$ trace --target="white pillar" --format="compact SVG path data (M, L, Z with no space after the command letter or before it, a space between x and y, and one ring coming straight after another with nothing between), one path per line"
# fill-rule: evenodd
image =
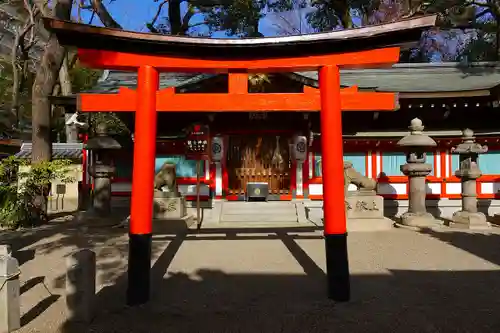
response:
M303 161L297 161L296 172L296 196L303 196L304 192L303 191Z

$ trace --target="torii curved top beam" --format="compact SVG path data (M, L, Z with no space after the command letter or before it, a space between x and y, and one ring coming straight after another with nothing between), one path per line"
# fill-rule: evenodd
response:
M232 39L201 38L193 37L172 36L157 34L126 31L117 29L98 27L50 18L44 18L45 27L56 34L61 44L85 49L104 50L118 52L189 58L203 56L203 59L210 60L238 59L250 61L254 59L289 58L362 51L391 46L400 46L418 41L421 35L422 30L434 26L436 22L436 15L428 15L390 23L360 28L296 36Z

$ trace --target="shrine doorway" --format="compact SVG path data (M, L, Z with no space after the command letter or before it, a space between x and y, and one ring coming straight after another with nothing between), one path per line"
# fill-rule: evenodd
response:
M268 189L268 200L280 200L280 196L289 195L291 187L291 176L292 162L289 155L289 136L282 135L258 134L250 135L232 135L228 137L228 144L226 168L228 175L228 183L227 194L231 196L244 196L246 192L248 183L267 183Z

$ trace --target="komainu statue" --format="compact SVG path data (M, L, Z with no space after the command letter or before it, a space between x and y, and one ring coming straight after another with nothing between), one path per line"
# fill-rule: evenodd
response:
M165 162L162 166L159 171L155 176L154 181L154 187L155 193L160 192L162 197L180 197L180 193L179 193L176 181L176 165L170 162Z
M351 162L344 161L344 182L347 223L348 231L368 231L387 230L391 229L393 225L393 221L384 216L384 201L383 197L376 194L377 183L376 180L364 176L354 169ZM348 188L350 184L356 185L358 190L349 192Z
M374 193L377 186L377 182L375 180L362 175L362 174L355 170L352 163L348 161L344 161L344 183L345 195L347 196L349 184L353 184L358 187L358 191L366 193L370 192Z
M154 220L173 221L171 220L180 221L185 219L188 213L185 199L178 190L176 179L176 165L170 162L165 162L155 176L154 181L154 191L153 214Z

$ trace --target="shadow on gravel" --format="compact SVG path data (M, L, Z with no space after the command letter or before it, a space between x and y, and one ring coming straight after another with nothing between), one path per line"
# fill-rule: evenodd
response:
M475 233L461 232L460 231L452 232L439 232L427 229L420 232L430 236L457 248L461 249L485 260L497 265L500 265L500 234Z
M126 277L121 277L115 285L105 288L97 296L97 303L101 309L90 326L83 328L66 323L61 332L66 333L89 332L109 333L114 332L161 333L184 332L351 332L403 332L500 332L498 316L500 309L500 271L425 271L389 270L385 275L352 275L352 299L350 303L336 304L326 298L326 289L324 272L297 243L297 239L321 238L321 234L303 235L295 231L274 229L262 232L258 235L248 235L249 231L227 230L226 235L219 238L205 234L222 234L220 230L204 231L201 235L180 234L175 236L159 236L155 241L171 241L152 268L152 298L149 304L139 307L130 308L124 307L125 301ZM305 274L283 275L252 273L231 274L218 270L199 269L194 275L168 272L170 264L184 242L220 239L238 239L242 241L267 238L281 240L303 269ZM481 238L469 238L470 242L482 242ZM204 253L192 253L194 257Z

